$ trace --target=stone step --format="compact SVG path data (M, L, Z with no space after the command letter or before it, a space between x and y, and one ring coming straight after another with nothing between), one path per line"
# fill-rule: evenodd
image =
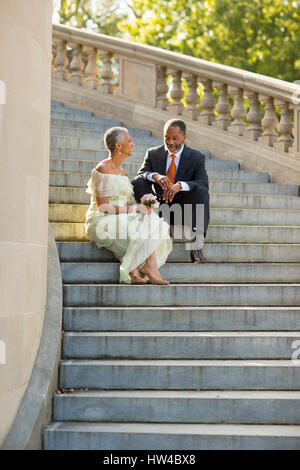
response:
M56 147L50 146L50 158L54 158L65 159L69 158L73 160L79 160L98 161L102 160L108 156L108 150L100 150L80 149L69 147ZM133 155L127 158L127 162L132 162L141 161L142 163L145 153L146 146L145 149L140 151L133 150Z
M174 262L163 265L160 269L162 276L173 284L226 283L297 283L300 279L300 263L229 263L231 262L198 264L190 263L178 263ZM119 282L119 262L114 262L100 263L94 262L90 263L86 262L61 263L62 278L64 283L86 284L107 283L113 284Z
M269 209L300 210L300 198L293 196L277 196L244 194L214 193L210 192L210 207L255 208L260 209L264 208ZM58 186L49 186L49 202L59 204L90 204L90 195L85 192L85 188L68 187Z
M298 365L293 364L291 360L200 360L169 360L165 359L155 360L96 360L73 359L60 361L60 387L64 389L81 389L85 388L94 389L116 389L121 390L144 389L161 390L279 390L300 390L300 374L298 374Z
M203 250L204 254L210 263L219 262L217 263L228 262L235 263L239 262L266 263L300 263L300 244L253 244L205 243ZM57 246L61 262L73 262L77 261L98 262L102 262L117 261L113 253L105 248L98 249L94 243L76 243L58 242ZM173 242L173 249L168 258L167 262L190 262L190 252L186 250L185 243Z
M259 306L276 307L281 306L298 307L300 303L300 284L208 284L171 284L167 286L148 285L98 284L63 284L64 307L123 307L158 306L173 306L175 301L177 307L220 306L228 306L232 307L239 306L255 307Z
M74 115L78 116L91 117L95 117L93 113L88 111L77 109L70 108L63 105L63 103L58 103L52 104L51 102L51 115L57 113L64 113L70 115L72 118Z
M243 359L291 359L294 350L300 343L300 332L198 332L138 332L65 332L63 342L63 359L132 359L136 360L145 359Z
M300 237L300 226L279 226L245 225L216 225L210 224L208 230L206 239L206 244L210 242L215 243L244 243L251 244L249 243L260 244L280 244L284 243L293 244L298 244ZM51 224L56 241L89 242L85 232L84 223L52 222Z
M57 146L77 148L86 149L103 150L107 151L103 140L103 136L98 135L97 138L91 138L83 137L76 135L71 136L61 135L55 135L52 131L50 139L50 145L55 147ZM144 149L164 144L162 140L154 137L149 137L146 139L144 135L143 137L139 136L138 140L134 140L135 145L134 150L135 151L141 147Z
M53 126L72 130L76 129L76 136L77 134L77 129L90 132L91 131L95 132L96 131L101 135L103 135L105 131L112 127L110 124L101 123L100 121L94 122L80 121L64 119L59 119L51 117L51 129ZM149 130L141 129L134 129L128 128L128 130L132 136L144 136L148 137L151 136L151 132Z
M291 308L287 307L220 307L216 306L210 307L150 307L89 307L85 308L67 307L63 308L63 331L70 331L245 331L257 331L261 330L282 331L300 330L300 307Z
M88 112L78 112L78 110L70 111L66 108L62 108L62 110L57 110L51 111L51 119L55 119L66 120L69 122L79 121L81 122L108 125L111 127L116 126L122 126L121 121L103 118L98 118Z
M280 225L293 226L300 226L300 211L295 211L264 209L251 209L229 208L210 208L210 223L213 225L263 225L276 226ZM64 204L49 204L49 222L85 222L85 215L88 209L88 205Z
M54 399L54 421L103 422L169 423L248 424L298 424L300 420L300 401L299 392L273 391L166 391L146 390L111 391L90 390L63 394L55 394Z
M172 424L128 423L105 423L57 422L44 430L44 450L106 450L153 450L154 452L147 457L150 464L157 463L155 459L161 457L154 453L157 449L177 451L196 450L298 450L300 445L300 426L292 425L245 425L223 424ZM189 454L186 462L192 465L196 460ZM181 463L185 461L181 454Z
M81 138L101 140L103 142L104 133L109 127L108 125L100 126L93 130L93 129L78 128L72 127L51 125L50 130L50 135L68 137L76 139L77 138ZM155 137L153 137L150 131L130 128L127 128L129 132L134 139L134 142L148 143L149 147L162 144L162 139Z

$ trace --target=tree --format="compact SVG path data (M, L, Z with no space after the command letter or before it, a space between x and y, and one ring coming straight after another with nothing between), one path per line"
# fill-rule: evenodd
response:
M271 76L289 81L293 81L299 78L298 68L300 64L299 56L300 44L300 1L280 0L206 0L201 2L197 0L132 0L131 8L135 19L132 23L122 21L119 26L128 39L179 52L196 57Z

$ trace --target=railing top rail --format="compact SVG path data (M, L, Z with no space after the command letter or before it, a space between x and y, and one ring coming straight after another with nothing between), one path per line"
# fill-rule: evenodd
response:
M94 47L102 51L108 51L120 57L134 58L147 63L151 63L162 66L166 66L170 70L180 70L187 74L192 74L202 78L210 79L216 82L225 83L233 87L237 87L252 92L256 92L262 95L273 96L275 100L288 102L295 105L300 104L300 85L295 84L228 66L216 63L151 46L139 44L121 39L101 34L78 29L61 25L53 24L53 38L82 44L82 45Z

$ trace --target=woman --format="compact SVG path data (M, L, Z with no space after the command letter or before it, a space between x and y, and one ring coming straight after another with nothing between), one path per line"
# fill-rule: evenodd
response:
M98 164L92 171L86 192L91 195L91 202L86 215L85 228L88 238L96 243L97 247L105 247L114 253L115 257L121 261L120 268L120 282L127 283L143 284L147 283L146 277L153 284L168 285L168 281L163 279L158 269L164 263L172 249L172 241L170 237L168 224L154 212L152 208L142 204L137 206L127 204L133 196L133 187L130 182L127 173L121 166L122 161L131 155L134 146L127 128L113 127L104 134L104 143L109 152L109 156Z

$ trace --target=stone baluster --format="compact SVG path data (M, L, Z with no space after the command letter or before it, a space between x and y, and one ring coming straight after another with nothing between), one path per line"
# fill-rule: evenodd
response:
M213 93L212 80L208 79L201 79L202 84L203 82L204 88L204 93L203 98L201 102L202 111L200 113L198 117L198 120L208 125L212 125L213 122L215 118L214 110L216 105L214 95Z
M93 47L89 46L85 46L82 50L86 53L87 59L87 63L85 69L85 79L83 85L88 88L93 89L97 89L98 87L99 81L97 77L97 76L99 72L99 68L97 64L97 49Z
M55 42L52 42L52 52L51 69L52 74L55 70L55 66L54 63L57 52L57 46Z
M57 40L54 42L54 46L56 49L56 54L54 60L54 66L53 77L56 78L63 80L67 80L68 79L70 75L67 69L68 60L67 55L66 45L66 41L62 40Z
M273 146L277 139L277 133L274 131L277 126L278 122L275 113L274 98L269 96L259 95L259 99L265 104L265 113L262 122L262 127L264 128L264 132L262 134L257 140L264 145Z
M157 66L156 69L156 107L163 110L166 110L168 105L168 100L167 95L169 88L167 84L167 68L164 66Z
M246 128L246 132L245 137L250 140L257 141L262 133L261 120L262 122L262 114L260 110L260 103L258 97L258 93L255 92L245 91L245 95L250 99L250 105L249 110L247 114L247 122L251 125Z
M110 52L100 52L100 56L103 62L103 66L101 70L100 69L101 83L99 89L100 92L106 94L113 94L114 88L112 81L113 76L112 65L112 53Z
M82 72L84 68L84 64L82 60L82 58L81 45L76 43L75 43L70 42L69 45L72 49L72 53L70 65L71 75L69 79L69 82L76 85L82 85L83 81L83 74Z
M216 107L217 114L219 114L213 122L213 126L223 130L227 130L231 122L230 114L231 108L228 98L228 85L218 82L213 82L213 86L217 88L219 93L218 100Z
M168 110L173 113L181 116L184 106L181 100L184 96L184 91L182 87L181 81L182 77L182 72L180 71L174 71L170 72L172 76L172 88L170 94L170 95L173 100L168 106Z
M232 124L228 127L228 131L236 135L243 136L245 132L246 128L246 124L244 120L246 116L246 110L244 106L243 89L234 87L229 87L229 92L233 94L234 98L234 105L232 109L231 113L233 120Z
M280 121L277 128L278 132L281 134L277 141L274 143L274 147L284 152L288 152L290 147L293 145L293 139L291 133L292 133L293 125L291 117L291 112L289 103L278 100L275 100L275 105L280 106Z
M186 96L186 100L187 106L183 111L183 114L191 119L196 120L199 114L199 107L197 106L200 101L200 99L199 95L197 91L198 80L197 76L193 75L185 75L184 77L186 80L188 88L188 92Z

